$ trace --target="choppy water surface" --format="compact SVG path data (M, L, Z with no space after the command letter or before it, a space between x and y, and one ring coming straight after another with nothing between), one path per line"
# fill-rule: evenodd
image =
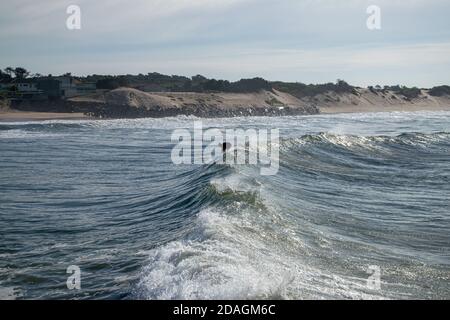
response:
M450 298L450 112L330 115L268 118L203 119L204 127L235 128L279 128L281 133L280 150L280 170L276 176L261 176L256 166L174 165L171 160L171 132L177 128L192 128L194 118L93 121L55 121L12 123L0 123L0 298L156 299L235 298L241 299L368 298ZM81 290L69 291L66 286L68 265L78 265L82 271ZM381 291L367 285L369 265L380 269Z

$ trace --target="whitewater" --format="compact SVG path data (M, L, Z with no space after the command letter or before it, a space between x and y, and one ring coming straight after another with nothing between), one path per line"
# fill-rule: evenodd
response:
M280 129L279 170L275 176L262 176L257 165L174 165L171 159L171 133L177 129L192 129L196 117L180 117L160 119L0 122L0 298L111 299L450 299L450 111L271 117L243 117L219 119L201 119L205 128L232 129ZM71 265L79 266L82 274L81 290L68 290L66 268ZM368 286L374 268L379 271L379 288Z

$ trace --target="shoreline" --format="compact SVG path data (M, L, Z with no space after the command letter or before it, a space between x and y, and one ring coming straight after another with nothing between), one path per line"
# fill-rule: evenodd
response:
M46 112L20 111L18 110L6 110L4 111L0 111L0 122L13 122L34 121L57 120L94 120L98 118L88 116L82 113L68 113Z
M43 121L52 120L114 120L114 118L100 118L86 115L82 113L68 113L46 112L21 111L19 110L6 110L4 111L0 111L0 123L5 122ZM435 112L444 111L450 111L450 105L446 108L434 106L426 107L410 107L368 108L360 108L353 106L346 107L334 107L320 108L320 113L314 114L309 114L312 116L338 114L348 114L355 113L359 114L363 113L367 114L376 113L405 112L416 112L437 111ZM221 118L219 117L204 117L207 118ZM275 115L267 115L267 117L272 117ZM157 118L167 118L172 116L162 117ZM142 117L145 118L156 118L154 117ZM304 114L303 116L308 116L308 114ZM253 116L244 116L248 118Z

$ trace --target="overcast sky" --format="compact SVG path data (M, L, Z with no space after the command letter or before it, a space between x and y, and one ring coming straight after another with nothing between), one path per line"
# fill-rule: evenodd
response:
M157 72L190 76L200 74L210 77L234 80L248 77L261 76L270 80L297 81L308 83L320 83L344 79L354 85L401 84L425 87L450 83L450 0L189 0L15 0L0 2L0 67L22 66L33 72L58 74L68 72L79 75L94 74L116 74ZM367 8L371 3L381 7L381 30L370 31L366 26ZM68 30L66 26L67 8L71 3L81 7L81 30Z

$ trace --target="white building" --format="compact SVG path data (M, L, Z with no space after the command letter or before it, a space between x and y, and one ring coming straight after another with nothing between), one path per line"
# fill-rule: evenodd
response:
M61 96L67 98L85 95L97 92L96 91L96 83L83 83L69 76L62 76L54 78L60 82Z
M63 76L54 78L60 82L61 95L66 98L68 98L73 97L78 95L76 85L73 78L68 76Z
M15 86L16 86L18 91L21 92L26 93L30 92L34 92L38 91L36 84L37 83L16 83Z

